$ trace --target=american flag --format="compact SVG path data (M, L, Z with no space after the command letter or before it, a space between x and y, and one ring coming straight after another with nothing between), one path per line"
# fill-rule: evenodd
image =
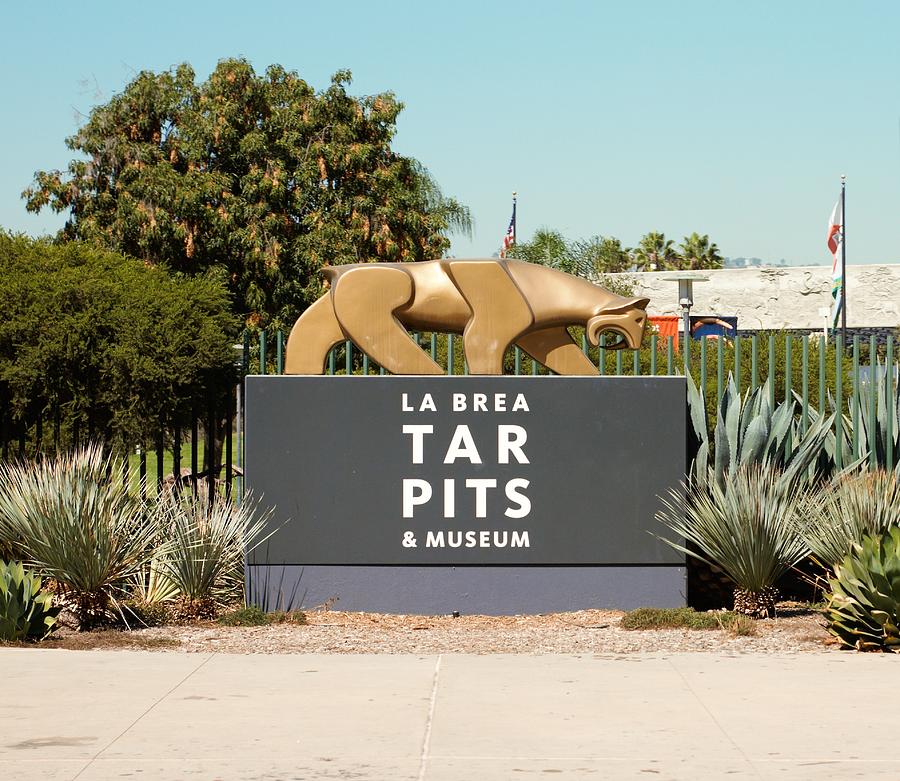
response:
M516 200L514 196L512 214L507 231L503 239L500 254L501 258L506 257L509 248L515 244L516 240Z
M843 201L840 197L830 217L827 238L828 248L833 257L832 288L832 295L834 302L832 313L833 324L836 328L843 304L843 281L841 255L843 236Z

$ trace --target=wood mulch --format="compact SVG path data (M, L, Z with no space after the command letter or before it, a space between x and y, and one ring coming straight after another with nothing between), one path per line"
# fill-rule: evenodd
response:
M78 650L101 649L241 653L338 653L425 654L448 653L491 654L607 654L616 655L652 652L794 653L835 651L820 614L802 604L781 604L777 618L756 622L755 636L735 636L724 630L627 630L619 627L622 611L595 610L537 615L498 617L474 615L457 617L372 614L322 610L308 612L306 625L286 623L254 627L229 627L211 621L137 629L78 632L64 628L38 646Z

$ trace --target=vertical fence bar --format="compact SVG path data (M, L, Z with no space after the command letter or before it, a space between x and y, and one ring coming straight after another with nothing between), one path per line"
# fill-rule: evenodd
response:
M775 406L776 381L775 372L776 374L775 346L775 334L769 334L768 341L768 374L767 379L769 391L769 398L770 406L773 410Z
M235 398L233 393L229 392L227 399L225 434L225 498L227 502L232 502L233 474L233 452L234 412Z
M195 497L198 489L198 451L199 429L199 424L197 412L192 405L191 416L191 487Z
M139 464L139 489L141 500L146 499L147 493L147 466L146 447L142 444L140 449Z
M835 427L835 467L839 472L843 467L843 418L842 409L843 405L842 392L842 365L843 343L843 332L835 335L835 396L836 404Z
M793 339L790 334L785 334L785 375L784 382L785 402L790 403L792 396L792 349Z
M826 393L826 368L827 346L824 335L819 335L819 342L818 350L819 360L819 410L821 414L826 414L826 406L827 402Z
M667 375L671 377L674 373L674 336L670 335L667 338Z
M333 376L335 373L336 362L335 349L333 348L329 351L328 360L328 374Z
M656 333L652 333L650 340L650 374L655 376L657 373L657 361L658 357L657 353L658 349L658 337Z
M751 338L751 390L754 391L758 388L758 334L754 333Z
M433 361L437 361L437 334L433 331L430 336L430 354Z
M877 357L877 346L876 335L870 336L869 355L869 417L868 436L870 449L869 462L872 469L876 468L878 464L877 429L877 390L878 386L877 379L878 362Z
M589 351L588 343L587 339L586 334L582 334L581 340L582 346L582 350L585 355L588 355Z
M860 439L859 435L860 421L860 340L859 335L853 335L852 368L852 397L851 408L852 430L851 434L852 440L852 450L854 459L858 459L860 454Z
M267 335L265 329L259 331L259 372L262 376L266 374L267 344Z
M886 342L886 360L885 367L886 373L885 398L886 408L886 470L889 472L893 470L894 463L893 426L893 416L896 409L894 389L893 350L893 334L888 334Z
M345 343L345 374L349 376L352 374L352 343L349 339Z
M276 332L276 373L281 376L284 372L284 332L279 328Z
M448 332L447 337L447 375L453 375L454 371L454 334Z
M367 376L369 373L369 356L365 353L363 353L362 368L362 373Z
M601 334L599 339L598 356L598 369L601 376L605 374L605 370L606 352L605 348L606 342L606 338L605 334Z
M175 479L173 490L177 493L181 487L181 428L179 424L175 424L173 432L173 465L172 472Z
M514 352L514 372L516 376L521 375L521 348L515 345Z
M616 376L622 376L623 372L623 358L621 349L616 349Z
M717 406L721 405L722 397L724 393L724 344L725 338L723 334L716 340L717 346Z
M808 428L809 406L809 339L808 335L804 334L801 341L802 359L802 396L801 419L801 433L805 434Z
M536 376L540 374L540 366L538 361L532 358L532 368L531 375Z
M640 358L640 350L633 350L633 375L638 377L641 373Z
M161 494L163 489L164 469L164 434L162 421L160 419L159 424L160 427L157 435L156 448L156 476L157 494Z
M733 344L735 356L734 361L734 378L736 387L739 395L741 392L741 336L736 332Z
M707 341L705 337L700 339L700 389L706 399L707 369Z
M208 399L208 404L206 426L206 443L205 460L207 464L207 485L209 505L211 506L215 498L216 488L215 484L216 476L215 427L215 417L214 400L211 394Z

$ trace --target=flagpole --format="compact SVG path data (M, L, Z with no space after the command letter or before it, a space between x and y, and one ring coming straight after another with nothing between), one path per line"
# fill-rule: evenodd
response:
M513 243L517 242L517 192L513 190L512 194L513 200Z
M846 344L846 329L847 295L846 248L846 219L845 196L845 184L846 176L842 174L841 179L841 248L841 338L842 344Z

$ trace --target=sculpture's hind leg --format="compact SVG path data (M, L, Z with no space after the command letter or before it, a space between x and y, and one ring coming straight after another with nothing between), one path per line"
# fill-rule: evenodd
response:
M452 261L446 261L455 284L471 309L472 315L463 333L463 345L470 373L482 375L498 375L503 373L503 356L508 346L533 323L533 314L522 294L502 264L492 261Z
M392 313L409 302L413 294L413 283L410 275L401 269L374 265L370 267L355 268L341 274L334 284L332 295L335 313L345 333L363 351L382 367L395 374L444 374L443 369L422 351L411 339L405 328Z
M344 340L345 336L336 317L330 292L323 295L306 310L295 323L290 333L286 347L285 374L304 374L319 375L324 374L325 359L333 346Z
M532 357L559 375L599 375L598 369L575 343L565 327L560 326L531 332L517 340L517 344Z

